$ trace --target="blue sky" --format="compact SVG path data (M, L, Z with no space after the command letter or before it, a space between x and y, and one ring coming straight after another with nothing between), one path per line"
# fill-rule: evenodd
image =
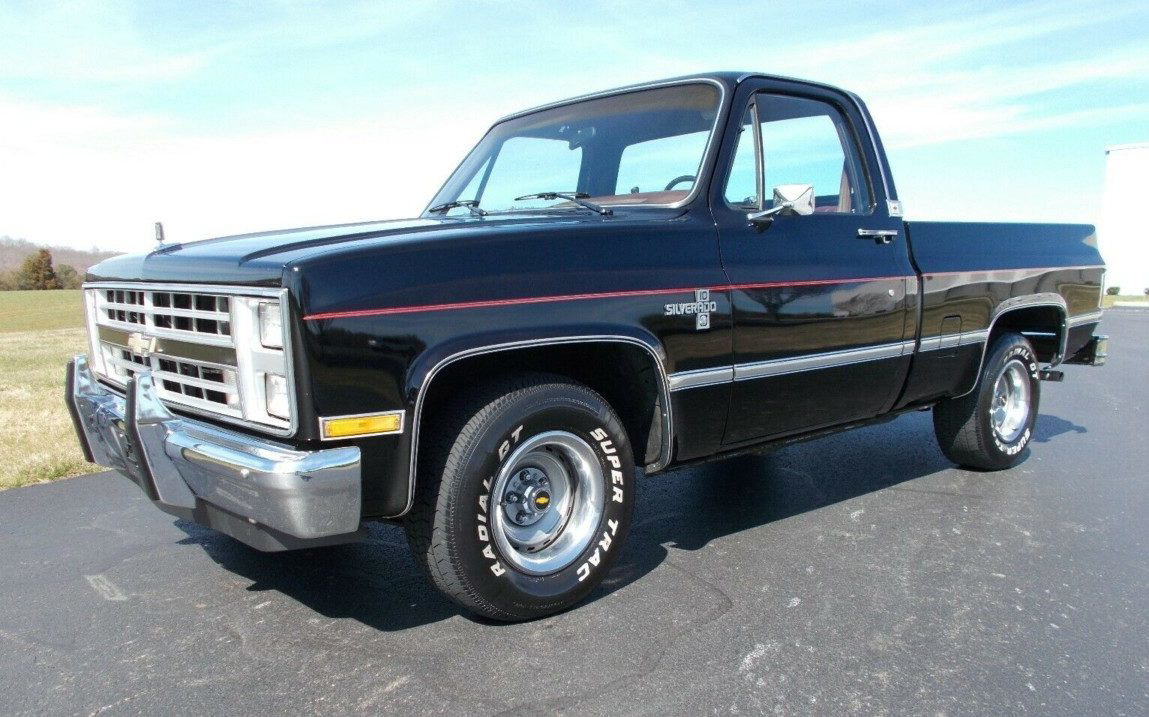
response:
M1107 146L1149 139L1149 4L1143 2L883 3L578 3L424 2L420 3L4 1L0 9L0 233L45 243L120 249L147 248L156 218L177 241L265 228L406 216L417 213L488 125L503 114L550 100L634 82L717 69L749 69L831 82L858 92L869 102L890 152L898 186L912 218L1098 221Z

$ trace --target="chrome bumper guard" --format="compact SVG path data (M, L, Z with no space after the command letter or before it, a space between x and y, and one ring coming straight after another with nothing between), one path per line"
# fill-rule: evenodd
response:
M283 550L362 539L360 450L356 447L329 448L310 452L171 414L157 397L152 376L145 370L129 381L124 397L110 391L95 379L83 354L68 364L67 401L86 459L117 470L137 484L153 502L165 512L214 528L261 550Z

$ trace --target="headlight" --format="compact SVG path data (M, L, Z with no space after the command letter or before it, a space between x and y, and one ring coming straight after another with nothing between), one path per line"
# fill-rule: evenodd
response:
M283 348L283 333L281 307L278 303L260 302L258 312L260 341L263 346L269 348Z
M290 406L287 379L281 375L267 373L265 377L265 406L267 414L287 420L290 420Z

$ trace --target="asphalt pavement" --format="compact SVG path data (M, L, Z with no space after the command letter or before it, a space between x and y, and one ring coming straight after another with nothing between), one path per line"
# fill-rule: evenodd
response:
M642 481L634 528L618 566L587 603L563 615L509 626L470 618L438 595L418 573L397 526L377 525L366 543L288 554L265 554L157 511L129 481L109 472L0 493L0 714L111 714L324 713L575 714L1149 714L1149 419L1149 311L1107 311L1102 329L1112 337L1110 364L1103 368L1067 367L1064 384L1045 384L1031 454L1018 468L995 474L957 470L937 450L927 412L763 455L727 460Z

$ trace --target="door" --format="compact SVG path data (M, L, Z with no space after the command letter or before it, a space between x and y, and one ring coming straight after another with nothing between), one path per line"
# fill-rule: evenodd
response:
M902 384L914 345L906 323L906 292L912 278L900 217L891 217L875 182L876 157L857 141L865 132L861 117L845 95L803 86L795 94L764 82L740 93L741 124L728 134L727 175L712 184L712 208L719 231L722 262L730 282L734 324L734 388L724 443L734 444L787 435L875 416L890 406ZM812 185L815 203L812 215L780 212L767 221L751 223L747 215L773 208L774 186Z

